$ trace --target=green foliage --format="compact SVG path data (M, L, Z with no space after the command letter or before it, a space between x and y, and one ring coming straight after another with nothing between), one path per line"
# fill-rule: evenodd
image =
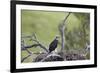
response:
M87 13L72 13L75 17L76 15L76 17L80 22L79 26L77 28L73 28L73 30L72 31L68 31L67 29L69 28L67 26L66 29L65 33L66 31L65 35L66 41L66 45L65 45L67 49L81 49L85 48L87 42L88 44L90 40L90 15ZM75 25L77 24L76 22ZM74 24L73 23L73 25L74 25Z

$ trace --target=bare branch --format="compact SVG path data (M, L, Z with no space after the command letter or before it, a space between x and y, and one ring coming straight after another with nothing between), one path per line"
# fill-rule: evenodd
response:
M36 47L40 46L39 47L47 52L48 52L48 49L39 42L34 32L33 35L29 36L24 36L21 38L28 38L32 41L34 42L32 43L36 42L36 44L29 45L25 46L24 44L25 44L24 42L23 44L24 40L22 41L21 49L24 50L28 49L29 48Z
M65 22L68 18L71 13L70 11L69 13L65 18L62 23L63 27L65 24Z
M23 62L24 62L24 60L31 56L33 53L31 52L27 49L26 50L29 54L29 55L25 57L20 61Z
M22 59L21 62L22 62L30 56L32 55L32 51L31 53L28 49L34 47L39 47L43 49L47 52L49 51L47 50L49 49L45 48L46 47L42 45L37 39L35 34L34 32L32 36L23 36L21 42L21 50L26 50L29 54L29 55ZM26 47L25 42L25 38L27 38L32 39L30 40L36 42L36 44L28 45Z
M26 49L34 47L38 47L40 45L38 44L34 44L32 45L24 46L22 49L22 50L26 50ZM24 48L25 49L23 49L23 48Z
M47 52L49 52L47 48L41 44L38 40L33 40L35 39L31 40L37 43L37 47L38 46L43 49Z
M64 49L64 45L65 33L64 35L65 27L65 22L68 18L70 14L70 11L68 15L67 15L59 26L59 32L60 30L62 44L61 45L61 53Z
M23 61L32 55L30 53L29 55L25 57L21 60L21 62L25 62Z
M64 49L65 43L64 45L65 41L65 32L64 34L65 28L65 22L68 18L71 13L69 11L69 13L64 19L60 25L59 23L59 27L58 25L61 37L61 50L62 56L65 60L64 53Z
M35 40L36 39L38 38L36 36L34 32L32 36L34 36Z

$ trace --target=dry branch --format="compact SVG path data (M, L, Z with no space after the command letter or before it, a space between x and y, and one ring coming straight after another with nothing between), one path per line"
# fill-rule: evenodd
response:
M65 22L68 18L71 13L69 11L69 14L67 15L59 26L59 29L61 37L61 43L62 41L61 46L61 51L62 53L64 49L64 45L65 41L64 42L65 36L64 32L65 30Z
M28 49L29 48L35 47L39 47L47 52L48 52L48 49L43 45L39 42L34 32L33 35L29 36L25 36L21 37L24 38L22 39L29 38L31 42L32 40L34 44L34 42L37 44L28 45L26 47L23 39L22 42L21 49L24 50Z
M23 62L24 62L24 60L31 56L29 53L29 55L25 57L20 61Z
M29 36L22 36L21 45L21 50L23 50L27 51L29 55L25 57L21 60L21 62L25 62L23 61L32 55L32 51L31 53L28 49L34 47L39 47L47 52L48 52L48 49L44 46L38 41L36 36L34 32L33 35ZM29 45L26 46L25 43L25 39L27 38L31 39L29 40L34 42L33 43L35 42L35 44Z
M65 38L65 32L64 34L65 28L65 22L68 18L71 13L69 11L69 13L64 19L61 24L60 23L58 27L60 32L61 38L61 52L64 59L65 59L64 54L64 48L65 44L64 46L65 40L64 42Z

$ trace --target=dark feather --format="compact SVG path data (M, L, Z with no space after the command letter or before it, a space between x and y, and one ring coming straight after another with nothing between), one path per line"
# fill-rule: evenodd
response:
M55 39L54 42L53 40L49 46L49 53L53 51L57 48L58 42L59 41Z

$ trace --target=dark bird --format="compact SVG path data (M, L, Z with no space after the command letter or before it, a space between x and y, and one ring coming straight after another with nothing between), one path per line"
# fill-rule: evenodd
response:
M56 49L58 44L58 39L59 37L57 35L56 37L51 43L49 46L49 53L50 53Z

